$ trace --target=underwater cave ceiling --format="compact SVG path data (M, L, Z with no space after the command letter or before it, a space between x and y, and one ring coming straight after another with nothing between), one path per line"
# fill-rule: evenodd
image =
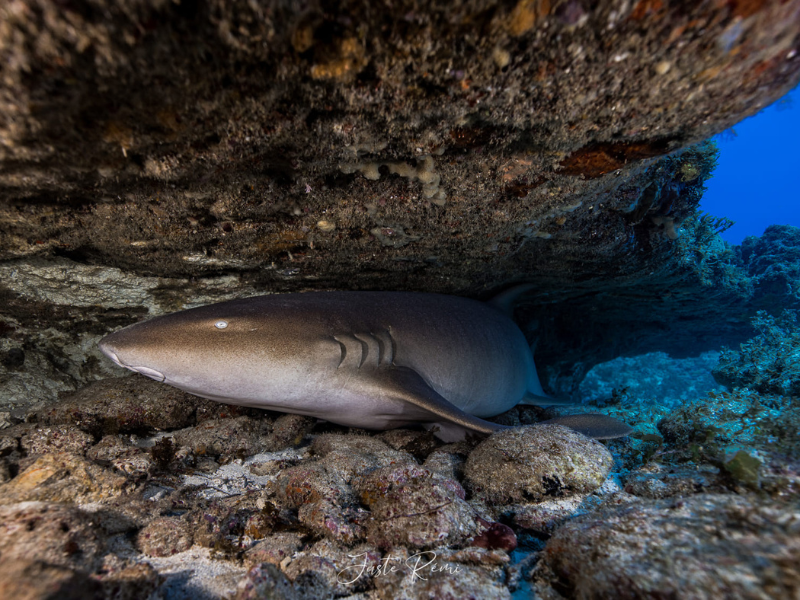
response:
M536 345L536 357L550 391L570 392L594 363L620 355L660 349L687 354L736 340L747 332L747 318L758 305L758 286L741 259L714 236L715 223L693 216L717 153L711 144L694 145L765 107L800 80L800 1L735 0L708 2L548 0L509 2L226 2L8 0L0 9L0 359L0 381L7 397L21 398L23 388L45 397L114 371L101 360L94 343L108 329L184 306L258 293L331 289L383 289L440 292L483 298L514 283L533 282L516 314ZM777 304L797 301L790 289Z

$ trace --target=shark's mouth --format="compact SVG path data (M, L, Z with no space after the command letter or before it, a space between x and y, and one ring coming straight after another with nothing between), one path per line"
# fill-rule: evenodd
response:
M158 371L147 367L139 366L126 366L126 368L139 373L147 376L155 380L160 382L164 382L166 378L165 375Z
M160 382L164 382L166 378L164 374L152 368L141 366L133 366L122 363L114 352L106 352L109 357L118 365L125 368L149 377Z

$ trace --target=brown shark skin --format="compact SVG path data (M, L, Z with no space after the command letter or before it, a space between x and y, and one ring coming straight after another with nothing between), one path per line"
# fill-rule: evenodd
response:
M438 425L443 437L458 437L466 429L487 434L504 427L482 419L507 411L528 396L544 396L536 374L531 351L521 331L511 319L490 305L459 297L407 292L316 292L253 297L181 311L129 326L102 339L100 349L118 364L194 394L224 402L318 417L347 426L386 429L418 423Z

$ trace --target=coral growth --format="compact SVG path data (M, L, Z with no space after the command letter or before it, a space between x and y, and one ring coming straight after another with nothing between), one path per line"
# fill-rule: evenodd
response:
M716 381L732 388L745 387L766 394L800 395L800 324L797 317L797 311L786 310L776 318L760 310L751 321L758 334L740 346L739 350L725 349L721 354L719 364L712 372Z

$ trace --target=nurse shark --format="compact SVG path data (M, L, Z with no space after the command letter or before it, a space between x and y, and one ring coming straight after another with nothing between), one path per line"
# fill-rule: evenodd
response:
M119 365L201 397L227 403L316 417L346 426L382 430L417 424L435 428L437 436L447 441L462 439L467 431L488 434L508 427L484 420L504 412L518 404L554 405L563 403L546 395L540 384L529 345L517 324L500 308L509 298L505 295L494 305L454 296L408 292L350 292L335 291L267 295L234 300L172 313L129 326L102 338L99 349ZM629 425L605 415L570 415L545 422L561 424L596 438L620 437L631 432Z

